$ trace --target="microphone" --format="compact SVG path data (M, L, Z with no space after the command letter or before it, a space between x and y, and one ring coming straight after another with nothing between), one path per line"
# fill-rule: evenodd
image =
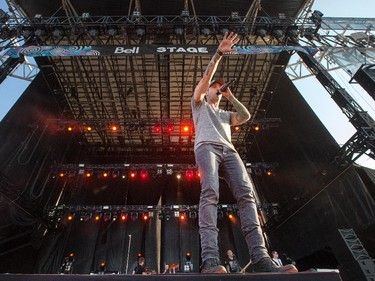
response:
M227 88L236 81L236 78L231 79L229 82L228 82L224 84L220 87L220 91L226 91Z

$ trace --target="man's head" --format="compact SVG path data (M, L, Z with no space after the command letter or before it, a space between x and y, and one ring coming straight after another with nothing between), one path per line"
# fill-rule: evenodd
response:
M272 251L272 257L274 258L278 258L279 256L278 257L278 252L276 251Z
M234 255L232 251L233 250L228 249L227 252L227 256L229 257L233 257Z
M138 263L141 265L143 265L145 261L145 258L144 257L140 257L138 260Z
M220 87L225 83L223 79L219 78L217 79L215 79L210 82L209 87L207 90L206 94L206 98L207 102L212 103L219 103L221 99L222 96L219 91Z

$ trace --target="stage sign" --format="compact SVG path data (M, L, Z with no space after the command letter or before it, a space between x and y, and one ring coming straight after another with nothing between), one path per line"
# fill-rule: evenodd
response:
M169 45L165 46L159 45L136 45L110 46L38 46L16 47L11 47L4 50L0 53L0 56L4 58L10 57L15 58L19 58L20 56L33 57L49 57L82 56L125 56L154 55L171 55L175 54L194 55L212 55L216 52L217 46L182 45ZM285 51L300 51L309 54L314 55L318 50L314 48L295 46L234 46L235 51L225 54L229 55L260 54L279 53Z

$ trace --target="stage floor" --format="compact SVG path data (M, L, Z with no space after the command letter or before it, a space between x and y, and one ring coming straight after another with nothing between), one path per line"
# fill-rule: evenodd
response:
M338 272L300 272L298 273L256 273L234 274L187 274L147 275L106 274L102 275L67 274L65 275L49 274L0 274L0 280L13 281L22 281L26 280L39 281L67 281L65 280L74 281L81 281L85 280L96 281L136 281L140 280L161 281L177 280L180 281L229 281L237 280L246 281L342 281Z

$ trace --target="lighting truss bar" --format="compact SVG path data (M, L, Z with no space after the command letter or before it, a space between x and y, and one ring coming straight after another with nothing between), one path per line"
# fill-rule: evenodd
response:
M355 128L357 129L357 133L345 144L341 148L338 155L334 159L339 165L352 163L360 156L368 150L372 152L368 155L374 159L375 151L375 122L370 115L361 108L349 94L346 90L339 85L334 79L324 68L324 67L311 56L298 52L299 55L310 70L331 96L332 98L341 109Z

